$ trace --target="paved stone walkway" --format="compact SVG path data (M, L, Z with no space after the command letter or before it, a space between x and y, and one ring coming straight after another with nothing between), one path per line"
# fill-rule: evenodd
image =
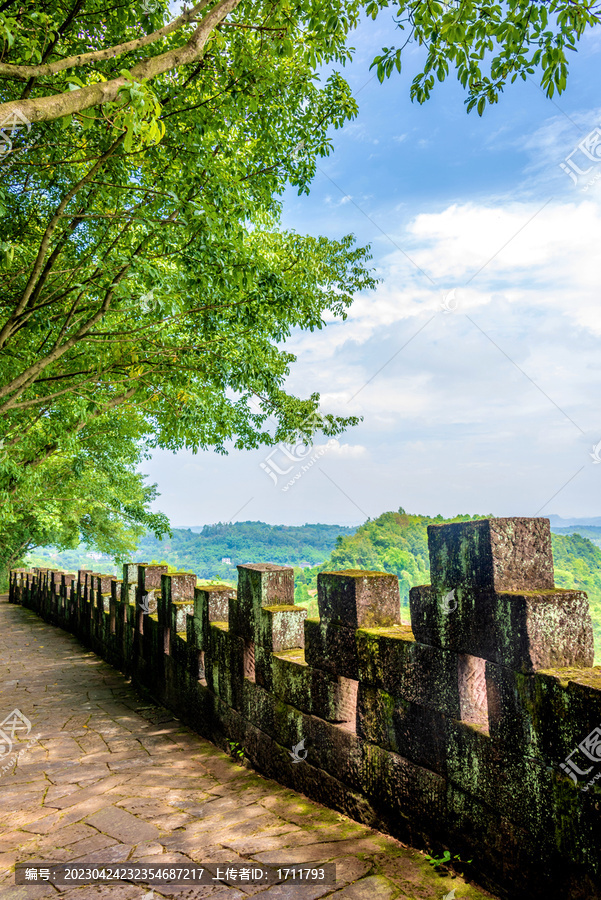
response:
M260 891L269 900L314 900L328 894L339 900L440 900L447 896L477 900L491 895L448 875L440 877L428 865L423 855L388 837L356 823L245 768L181 724L168 711L139 696L123 676L86 649L71 635L42 621L29 610L8 604L6 596L0 599L0 721L16 708L33 723L31 732L14 745L23 754L0 759L0 898L27 900L56 896L85 900L176 897L184 900L211 895L211 900L236 900ZM13 867L16 861L99 863L134 861L157 864L203 862L248 864L249 860L267 863L336 862L337 886L252 886L154 887L154 892L140 884L100 885L62 888L45 885L15 886Z

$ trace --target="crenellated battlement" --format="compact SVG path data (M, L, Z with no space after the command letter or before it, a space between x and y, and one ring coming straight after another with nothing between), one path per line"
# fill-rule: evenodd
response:
M549 523L547 519L499 518L428 527L431 585L413 587L410 594L411 626L401 623L397 576L366 571L322 572L318 577L319 619L307 618L306 609L294 605L293 570L269 564L239 565L237 590L221 585L196 588L196 576L142 563L124 566L122 580L87 571L72 574L43 569L12 571L9 597L74 633L112 664L125 671L194 728L224 748L235 740L255 767L325 803L423 848L449 849L472 862L477 878L503 897L588 900L601 897L601 782L592 780L601 769L601 668L593 667L593 637L586 593L555 588Z

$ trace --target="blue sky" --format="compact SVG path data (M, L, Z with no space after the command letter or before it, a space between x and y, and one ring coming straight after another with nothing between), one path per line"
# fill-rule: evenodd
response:
M453 79L436 87L432 99L422 107L409 101L409 86L419 68L419 51L409 48L402 73L380 85L368 66L381 48L398 42L390 16L364 22L350 40L358 52L344 73L359 101L358 119L334 134L335 152L321 163L309 198L286 194L283 225L298 231L337 237L352 231L360 244L372 244L373 263L382 281L376 291L357 297L346 322L334 322L320 333L294 335L287 348L298 355L287 386L300 397L320 391L322 412L363 415L364 421L332 443L318 437L314 447L217 454L157 451L144 469L162 492L156 504L177 526L252 519L285 524L312 522L355 524L400 506L414 513L601 516L601 150L592 149L599 163L577 151L570 159L589 174L573 182L559 166L601 122L599 58L601 31L586 38L573 56L568 91L550 102L533 81L515 83L482 118L465 112L463 92Z

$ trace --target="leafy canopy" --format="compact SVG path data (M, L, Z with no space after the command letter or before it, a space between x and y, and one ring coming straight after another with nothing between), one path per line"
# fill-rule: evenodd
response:
M302 399L285 392L285 381L294 358L282 345L294 329L322 329L328 315L344 318L354 294L376 283L366 267L370 252L355 247L352 235L333 240L280 229L280 196L288 183L307 192L318 159L331 151L331 133L357 112L348 86L337 72L321 83L314 71L319 62L346 60L345 34L356 19L355 4L329 4L327 16L320 0L308 0L300 5L251 3L235 9L227 21L213 26L202 54L144 82L128 77L115 99L53 119L48 112L91 84L111 82L115 65L134 73L137 59L161 57L196 28L188 22L161 32L162 9L151 15L152 42L139 46L140 21L134 8L77 0L71 10L57 2L19 7L0 73L4 105L30 98L39 114L29 133L10 134L14 147L0 159L4 291L0 296L0 430L4 451L0 461L0 499L7 528L26 520L31 533L49 534L46 523L72 517L90 497L80 481L81 496L51 493L42 497L38 487L82 453L90 467L107 468L118 481L128 468L133 480L139 453L156 447L225 450L229 441L239 448L257 447L320 429L333 436L357 419L316 416L318 394ZM27 23L43 13L45 27L31 33ZM119 448L112 458L105 455L100 435ZM103 51L126 44L118 62ZM118 521L124 517L116 494L110 506ZM24 62L29 56L40 69L33 75ZM89 46L101 48L89 58L80 57ZM66 68L63 61L79 54L79 63Z
M412 80L411 98L423 104L430 96L436 81L443 82L453 67L461 84L467 91L467 112L475 108L480 116L487 105L496 103L506 84L538 73L541 87L549 98L562 93L567 83L570 52L575 52L577 43L587 30L600 23L601 4L595 0L547 0L543 2L528 0L504 0L500 2L465 0L418 0L410 3L399 0L369 0L366 9L374 19L383 7L394 9L398 27L403 33L404 42L401 47L384 48L373 64L381 82L396 70L401 73L403 51L410 42L424 48L426 59L422 71Z

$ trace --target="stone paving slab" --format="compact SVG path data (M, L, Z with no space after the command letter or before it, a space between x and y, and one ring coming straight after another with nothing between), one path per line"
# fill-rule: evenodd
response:
M458 877L436 875L420 852L355 822L242 766L186 727L169 712L138 693L125 678L60 629L46 624L29 610L8 604L6 597L0 598L0 722L16 708L33 724L28 735L16 733L13 752L22 751L19 756L0 759L0 900L127 900L171 898L178 900L241 900L257 894L266 900L316 900L327 896L341 900L442 900L449 894L456 900L482 900L493 896ZM27 861L105 863L145 862L160 865L172 863L248 864L252 862L336 862L337 885L156 886L152 891L141 884L66 886L14 885L14 863Z

